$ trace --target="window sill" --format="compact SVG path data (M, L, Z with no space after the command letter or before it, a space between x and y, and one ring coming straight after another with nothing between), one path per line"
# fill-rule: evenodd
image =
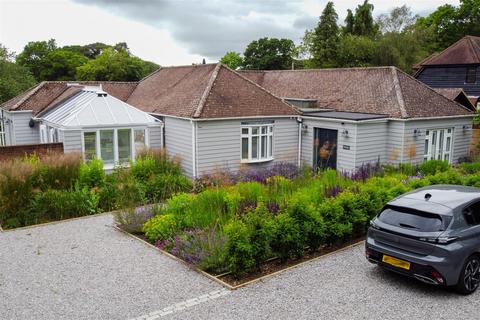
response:
M274 158L272 157L270 158L260 159L256 160L252 160L242 159L241 162L243 164L260 163L269 162L274 160Z

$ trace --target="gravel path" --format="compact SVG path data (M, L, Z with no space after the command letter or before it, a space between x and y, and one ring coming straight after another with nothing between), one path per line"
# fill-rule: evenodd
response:
M363 256L363 244L341 252L309 263L259 283L234 291L229 295L193 307L165 318L166 319L320 319L479 319L480 292L470 296L460 296L453 292L426 285L383 270L367 262Z
M4 233L0 233L0 319L214 319L442 319L478 319L480 292L470 296L460 296L453 292L426 285L383 270L365 261L362 244L288 271L258 283L230 292L193 271L135 240L113 229L111 215L96 217Z
M109 214L89 218L15 231L0 233L0 319L129 319L167 307L178 302L190 299L223 288L199 274L112 228L112 218Z

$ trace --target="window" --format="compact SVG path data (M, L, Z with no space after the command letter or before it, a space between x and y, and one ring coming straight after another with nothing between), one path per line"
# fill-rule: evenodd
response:
M146 146L146 142L145 131L144 129L138 130L140 129L135 129L134 132L134 139L135 155L138 155Z
M423 232L431 232L444 231L450 223L452 217L426 212L394 207L388 207L378 215L378 219L384 223L398 227Z
M100 158L107 164L113 164L114 162L114 130L101 130L100 133L100 154L101 152Z
M6 146L6 131L5 122L3 118L0 118L0 146Z
M465 83L476 83L476 67L467 67L467 70Z
M241 129L241 140L242 138L241 146L242 150L241 153L242 157L242 161L246 162L267 161L273 159L273 125L269 124L270 125L243 125Z
M89 161L95 158L97 154L96 149L96 139L97 133L95 132L84 132L84 156L86 161Z
M480 202L477 202L463 210L464 217L466 222L470 225L476 225L480 224Z
M131 130L129 129L119 129L118 132L118 159L120 163L124 163L129 161L131 157Z
M431 160L443 160L451 163L451 155L453 136L453 128L447 128L445 129L432 129L426 130L426 133L424 149L424 161Z

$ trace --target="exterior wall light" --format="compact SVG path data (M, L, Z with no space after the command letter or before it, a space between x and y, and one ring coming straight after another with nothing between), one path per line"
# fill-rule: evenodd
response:
M343 129L342 134L342 136L348 138L349 137L349 133L347 129Z

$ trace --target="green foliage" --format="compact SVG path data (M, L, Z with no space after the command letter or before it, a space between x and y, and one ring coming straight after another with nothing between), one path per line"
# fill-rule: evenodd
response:
M287 69L291 68L295 51L295 46L293 41L289 39L285 39L269 38L265 37L251 42L246 48L244 53L243 66L244 69L276 70Z
M0 50L4 50L4 54L0 54L0 104L18 95L24 91L35 85L35 79L30 73L28 69L11 61L7 52L5 48L0 45Z
M315 67L333 67L337 65L336 60L337 51L339 39L339 28L337 24L338 16L334 8L333 2L328 2L323 11L319 19L319 21L312 33L311 45L312 55L312 61Z
M448 163L448 162L440 160L430 160L422 163L419 167L419 171L424 175L433 175L438 172L442 172L447 171L450 167Z
M249 212L242 217L249 230L249 240L252 246L252 256L257 267L258 267L269 258L272 256L272 251L270 245L274 235L273 219L268 210L263 203L260 203L256 209Z
M95 58L77 68L77 80L100 81L138 81L153 71L151 64L145 64L145 62L139 58L129 55L129 53L123 50L118 51L108 48Z
M243 59L238 52L230 51L225 54L220 60L220 62L228 67L233 70L236 70L241 67L243 63Z
M34 224L44 222L53 221L82 216L94 214L98 212L99 195L85 188L81 188L77 187L70 191L58 190L49 190L36 194L33 203L33 209L34 215L31 217L35 220L28 222Z
M320 213L306 197L299 197L293 199L287 210L289 216L294 219L299 228L301 234L304 239L301 240L312 249L316 251L324 243L326 236L326 226Z
M250 232L248 226L243 222L239 220L233 220L225 226L224 230L227 241L225 248L225 260L229 271L233 273L234 275L239 276L243 275L254 267L256 263L254 253L254 248L250 238Z
M42 68L39 72L39 79L46 80L57 80L55 81L75 80L76 76L77 68L81 66L86 63L88 59L82 55L78 53L63 49L55 49L55 50L48 52L42 60Z
M336 58L337 61L336 65L340 67L367 67L371 65L376 53L376 47L377 43L369 37L363 36L358 36L350 34L345 34L340 40L338 44L338 50Z
M42 75L45 67L43 62L45 57L51 52L57 49L56 43L54 39L51 39L47 41L35 41L27 43L22 52L17 56L16 61L20 66L27 68L37 81L43 81Z
M367 1L369 0L364 0L363 4L357 6L354 17L353 30L352 34L359 36L364 36L373 38L377 35L379 27L375 22L373 18L373 12L374 6Z
M159 214L152 218L147 221L143 226L143 231L148 239L152 241L163 240L168 239L173 237L175 233L178 229L178 224L173 214Z
M81 159L79 154L74 153L59 156L61 155L51 155L43 157L41 161L34 156L23 160L33 166L33 170L31 177L32 186L41 190L56 189L60 190L65 189L71 189L75 184L78 178L81 165Z
M303 256L305 251L306 241L305 235L301 234L301 229L299 223L289 213L281 213L275 218L274 229L274 236L272 240L271 246L274 251L282 260L286 260L289 258L297 258Z
M97 187L103 187L105 183L106 177L105 172L103 168L104 165L102 159L94 159L86 163L82 163L80 169L79 178L79 182L82 187L92 188Z

